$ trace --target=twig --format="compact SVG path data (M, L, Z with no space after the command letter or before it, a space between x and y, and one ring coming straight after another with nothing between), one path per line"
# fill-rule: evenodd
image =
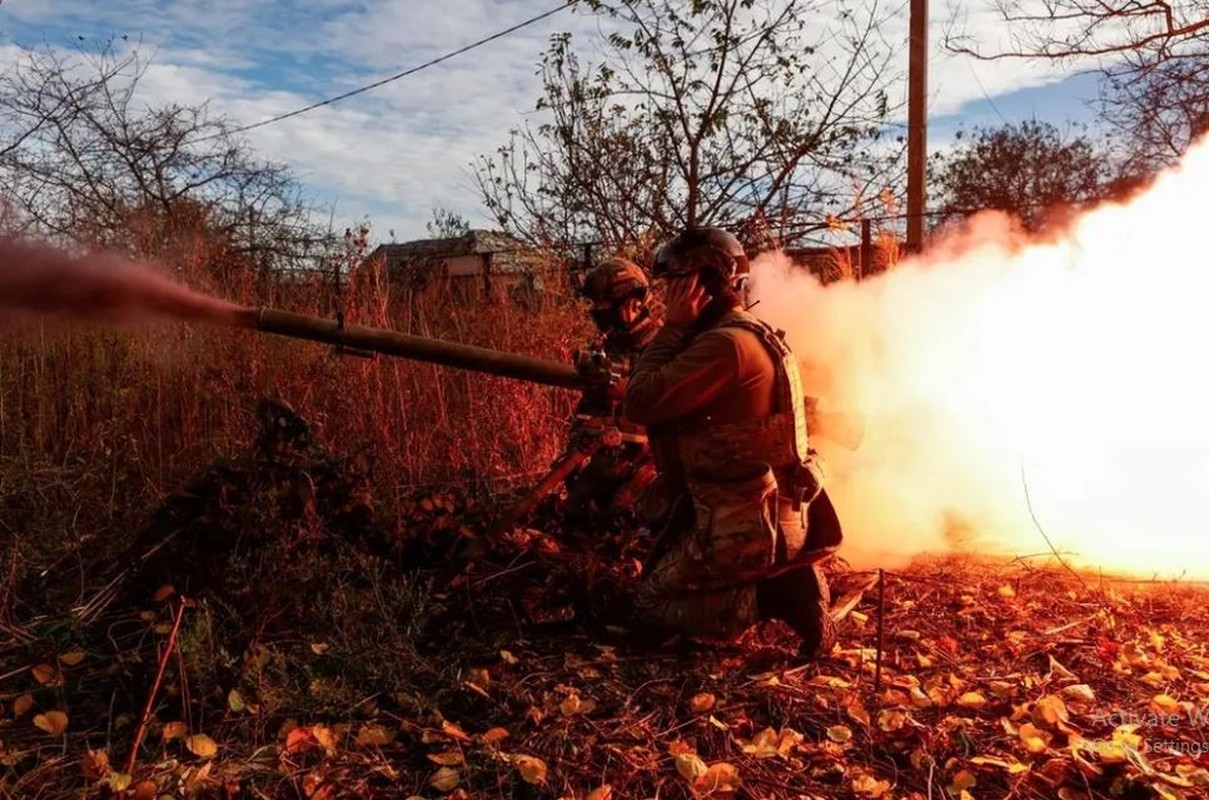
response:
M1039 522L1033 509L1025 472L1025 466L1021 462L1021 479L1029 514L1034 524L1061 565L1077 579L1086 590L1087 585L1082 576L1065 561Z
M186 601L182 595L172 629L164 651L160 658L157 675L148 696L146 704L131 747L125 767L125 774L133 775L134 766L137 758L137 754L154 706L155 698L161 685L167 663L175 647L177 636L183 617Z
M874 688L875 695L880 695L882 665L884 638L885 594L885 576L883 571L879 569L878 574L878 614L877 641Z

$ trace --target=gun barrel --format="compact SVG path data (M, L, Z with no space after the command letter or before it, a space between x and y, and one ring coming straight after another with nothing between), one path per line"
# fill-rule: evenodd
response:
M251 309L245 319L249 327L280 335L339 345L542 384L567 388L582 388L584 379L573 366L559 362L489 349L476 346L356 325L342 325L336 321L274 309Z

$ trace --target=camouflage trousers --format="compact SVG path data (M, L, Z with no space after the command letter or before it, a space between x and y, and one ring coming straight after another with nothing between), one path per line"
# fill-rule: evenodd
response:
M673 516L661 540L665 543L648 564L634 595L634 612L639 621L652 626L693 636L732 640L761 619L756 597L759 582L775 565L797 555L806 543L805 509L778 495L775 479L770 471L757 475L748 475L730 483L690 486L692 509Z

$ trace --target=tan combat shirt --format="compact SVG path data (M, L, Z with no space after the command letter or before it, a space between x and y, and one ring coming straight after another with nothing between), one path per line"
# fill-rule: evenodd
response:
M776 367L767 349L753 332L737 327L722 327L735 311L690 340L690 331L667 323L639 359L627 383L623 409L624 417L648 428L656 464L660 472L678 476L680 469L675 433L677 429L702 425L740 422L771 415L776 409Z

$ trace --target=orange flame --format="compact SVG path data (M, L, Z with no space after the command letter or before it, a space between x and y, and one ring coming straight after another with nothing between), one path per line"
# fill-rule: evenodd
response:
M885 564L921 553L957 549L1018 557L1057 551L1079 566L1149 574L1209 577L1209 239L1205 239L1209 137L1143 193L1123 204L1106 204L1080 215L1056 240L1025 241L1000 214L983 214L921 255L874 279L823 287L775 253L762 254L753 265L755 312L786 331L802 362L805 387L837 406L860 409L867 415L866 442L858 452L826 451L831 491L849 534L850 561Z

